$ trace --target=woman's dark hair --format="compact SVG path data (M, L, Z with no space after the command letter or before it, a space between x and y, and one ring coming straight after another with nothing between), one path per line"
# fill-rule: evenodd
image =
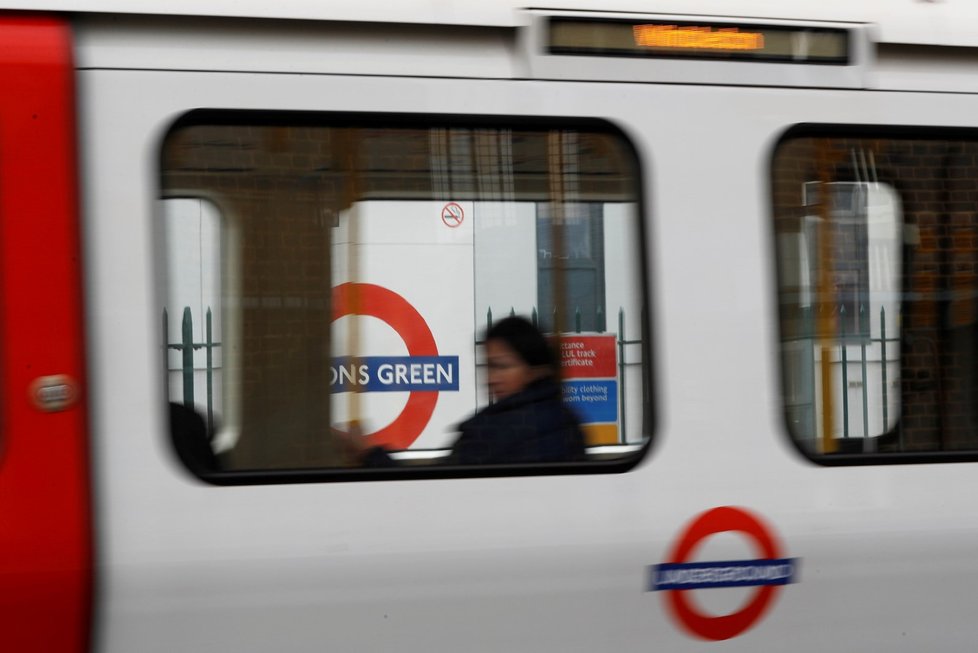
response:
M491 325L485 333L485 341L494 340L502 341L515 351L522 360L532 367L545 366L552 372L557 372L557 359L548 341L538 329L528 319L518 316L511 316Z

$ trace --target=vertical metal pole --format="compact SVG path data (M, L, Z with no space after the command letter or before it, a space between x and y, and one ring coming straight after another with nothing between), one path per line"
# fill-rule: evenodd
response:
M163 344L163 367L164 383L163 388L168 398L169 396L169 360L168 356L169 348L168 315L166 308L164 308L162 312Z
M864 451L868 451L870 447L870 435L868 425L868 384L867 371L866 348L865 339L861 338L860 350L861 356L862 399L862 412L864 447ZM865 307L860 303L859 312L859 323L861 326L864 322Z
M841 385L843 404L843 438L849 438L848 411L848 397L847 350L845 320L845 306L842 305L840 311L840 341L842 372L842 380Z
M213 360L212 353L213 349L212 326L212 310L208 307L206 314L206 383L207 405L207 425L209 434L213 434Z
M349 282L359 282L362 278L360 272L360 218L357 206L361 193L361 187L359 157L360 133L357 128L346 128L341 132L339 140L339 149L335 154L346 169L347 177L343 189L343 207L347 210L348 226L348 246L347 274ZM359 369L361 362L361 332L363 303L361 291L354 291L350 298L350 311L355 317L348 328L346 345L351 362ZM350 390L347 394L348 418L351 425L359 424L362 417L361 412L362 404L358 373L353 375Z
M882 402L883 428L884 434L888 429L888 370L886 329L885 318L885 307L881 307L880 314L881 338L881 363ZM901 435L900 449L902 450L902 433Z
M833 258L833 242L831 202L829 196L829 185L833 180L833 169L841 154L831 150L831 139L819 139L816 143L816 163L818 171L819 191L817 233L817 279L818 323L816 327L819 341L820 363L820 392L822 400L822 426L819 440L821 453L833 453L838 445L833 435L834 419L834 403L831 360L832 340L837 332L833 311L826 309L835 303L836 295L832 278Z
M185 307L183 312L182 327L182 364L184 405L189 408L194 409L194 383L193 336L191 311L190 307Z
M625 372L625 360L624 353L625 341L624 310L620 307L618 318L618 334L617 338L618 358L619 392L619 416L621 426L618 436L618 441L621 445L627 442L626 431L625 392L626 387Z
M565 185L569 173L565 171L564 150L564 132L552 129L548 134L548 168L549 198L551 209L551 241L553 249L553 293L554 311L553 332L557 334L556 341L559 349L561 336L568 328L564 323L566 314L567 285L565 257L565 227L567 192Z
M491 306L487 310L486 322L486 326L487 330L491 327L493 323Z

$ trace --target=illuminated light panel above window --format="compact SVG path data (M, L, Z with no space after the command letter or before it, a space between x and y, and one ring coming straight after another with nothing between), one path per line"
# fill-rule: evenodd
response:
M821 27L719 23L692 23L688 22L551 17L547 31L547 53L559 55L704 59L806 64L848 65L850 61L850 35L847 29Z

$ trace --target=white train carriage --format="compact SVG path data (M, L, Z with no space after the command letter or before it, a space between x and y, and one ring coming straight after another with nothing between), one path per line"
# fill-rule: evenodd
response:
M978 35L969 28L978 12L960 1L883 3L565 2L555 9L484 3L22 2L4 0L0 20L0 232L2 426L0 440L0 646L10 651L429 651L968 650L975 638L978 526L970 496L978 455ZM462 466L450 456L458 422L490 402L480 341L488 326L511 313L531 317L559 350L564 398L587 434L586 460ZM394 463L374 469L351 457L350 437L387 448Z

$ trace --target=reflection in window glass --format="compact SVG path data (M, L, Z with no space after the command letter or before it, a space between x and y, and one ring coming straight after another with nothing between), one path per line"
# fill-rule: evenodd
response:
M167 268L169 276L164 314L167 343L167 374L169 395L204 415L213 430L213 415L222 412L220 383L222 364L219 338L221 330L220 295L220 216L216 207L207 200L192 198L172 198L164 201L166 239L170 246L167 250Z
M774 157L773 178L785 408L791 434L806 452L825 460L850 454L917 454L935 452L975 452L978 442L978 142L969 138L851 137L826 135L783 140Z
M164 144L162 220L166 223L170 400L180 411L200 414L207 428L197 428L220 469L233 471L359 467L367 461L403 469L451 462L460 422L495 402L487 389L487 366L480 340L488 327L511 315L524 316L546 334L561 364L556 395L581 425L588 460L616 459L635 453L645 441L648 391L638 228L637 166L631 149L618 133L606 128L542 128L359 122L330 126L329 120L297 115L253 125L245 114L197 114L172 131ZM210 308L216 330L209 348L206 334L193 334L193 352L184 358L175 313L190 305L193 323ZM182 379L197 381L190 399ZM204 386L220 398L203 399ZM523 454L510 462L535 461ZM379 447L384 456L363 455Z

